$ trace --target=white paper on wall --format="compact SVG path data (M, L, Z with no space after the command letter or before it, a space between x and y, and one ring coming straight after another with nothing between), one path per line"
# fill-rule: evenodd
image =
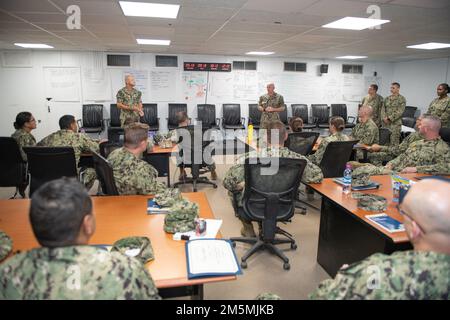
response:
M51 97L52 101L61 102L76 102L80 101L80 68L76 67L44 67L44 73L45 93L46 97Z

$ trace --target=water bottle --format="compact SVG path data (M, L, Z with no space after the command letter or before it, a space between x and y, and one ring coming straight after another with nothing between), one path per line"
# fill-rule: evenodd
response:
M350 164L346 164L346 169L344 170L343 177L343 185L342 192L345 194L349 194L351 189L352 177L352 168Z
M247 140L249 144L251 144L253 139L253 125L250 119L248 124L247 131Z

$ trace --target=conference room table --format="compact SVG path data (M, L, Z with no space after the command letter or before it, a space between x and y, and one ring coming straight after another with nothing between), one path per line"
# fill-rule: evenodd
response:
M187 277L187 270L185 250L185 241L174 241L171 234L164 232L163 228L165 214L147 214L147 203L148 195L142 196L114 196L92 197L94 212L96 216L96 231L89 243L93 245L99 244L104 245L111 245L116 241L122 238L132 236L146 236L150 239L154 252L155 259L145 265L150 273L160 294L164 298L183 296L190 296L194 299L203 299L203 286L208 283L215 282L235 280L236 276L207 277L190 280ZM30 203L30 199L17 199L15 200L0 200L0 229L7 233L13 240L13 253L40 247L32 232L28 214ZM214 215L204 192L183 193L183 197L199 205L200 216L204 218L213 219ZM220 232L216 237L221 237Z
M390 233L369 220L366 216L378 213L363 210L357 207L357 200L352 198L350 193L346 195L342 193L342 186L332 180L334 178L326 178L319 184L310 184L308 185L322 196L321 214L320 221L318 245L317 261L331 277L335 276L341 266L359 261L375 253L381 253L390 254L395 251L413 249L405 232ZM371 176L372 181L380 183L380 189L360 191L360 192L379 195L385 197L388 205L384 213L403 223L403 217L397 209L397 203L393 201L393 194L390 175ZM426 176L422 174L412 173L414 174L400 174L400 176L416 181L415 177Z

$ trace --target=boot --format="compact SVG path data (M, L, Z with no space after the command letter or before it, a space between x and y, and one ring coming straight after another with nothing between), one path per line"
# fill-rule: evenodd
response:
M244 237L256 237L255 231L254 230L253 225L251 222L243 221L241 219L243 226L241 229L241 235Z

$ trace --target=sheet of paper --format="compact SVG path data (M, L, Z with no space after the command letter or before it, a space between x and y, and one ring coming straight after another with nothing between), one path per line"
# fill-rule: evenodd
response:
M216 273L234 273L239 271L239 267L236 260L233 250L229 242L221 240L196 240L188 243L188 258L191 274Z

